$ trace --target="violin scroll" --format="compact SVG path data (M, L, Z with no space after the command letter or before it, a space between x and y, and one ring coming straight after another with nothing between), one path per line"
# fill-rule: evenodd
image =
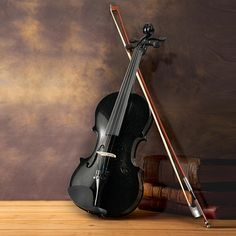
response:
M168 38L166 37L161 37L155 38L151 36L153 35L155 30L152 24L145 24L143 28L143 32L145 35L139 40L135 40L131 41L127 46L126 44L126 49L131 51L140 44L142 44L146 50L148 46L151 46L155 48L159 48L160 47L162 42L163 42Z
M153 25L151 24L145 24L143 28L143 33L145 34L149 37L153 34L155 30L154 29Z

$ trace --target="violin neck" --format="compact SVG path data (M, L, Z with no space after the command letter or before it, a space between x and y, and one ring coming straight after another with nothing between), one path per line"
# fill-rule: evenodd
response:
M117 98L113 109L109 120L106 129L106 135L111 135L118 136L120 132L126 109L128 104L128 100L136 77L136 73L138 69L143 53L144 55L145 49L141 46L137 46L134 50L131 60L129 64L125 75Z

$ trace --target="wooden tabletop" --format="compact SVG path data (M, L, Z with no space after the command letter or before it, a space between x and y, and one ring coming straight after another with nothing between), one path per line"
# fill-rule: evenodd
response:
M138 236L159 236L200 235L210 235L215 236L236 235L236 220L211 220L212 228L208 229L204 227L202 219L196 219L189 217L159 213L137 210L128 216L120 219L106 219L97 217L89 214L79 209L70 201L0 201L0 236L25 236L32 235L36 236L40 235L55 236L62 236L66 235L71 236L79 235L86 236L90 236L94 235L101 236L106 236L110 235L115 236L127 235Z

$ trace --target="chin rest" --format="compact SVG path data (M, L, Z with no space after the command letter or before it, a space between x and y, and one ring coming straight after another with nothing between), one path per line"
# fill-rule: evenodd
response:
M76 205L84 210L88 211L90 213L98 215L103 216L107 214L107 212L105 209L98 207L94 206L93 203L94 202L93 191L88 187L81 185L76 185L68 188L68 191L69 195L73 201Z

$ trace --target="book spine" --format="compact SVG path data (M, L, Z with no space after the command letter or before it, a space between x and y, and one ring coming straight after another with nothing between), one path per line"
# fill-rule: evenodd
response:
M163 156L149 156L151 157L146 157L144 160L144 181L147 182L157 185L167 186L171 187L175 187L179 186L179 183L176 177L172 167L168 159ZM200 189L200 184L198 180L198 171L200 163L200 160L196 158L192 158L186 159L180 158L180 162L186 174L186 175L194 189Z
M236 191L236 160L219 160L215 159L209 160L201 160L198 158L186 158L180 157L179 160L193 189L197 190L212 191ZM172 187L174 188L179 187L179 183L176 177L170 162L166 156L162 155L155 155L153 156L148 156L144 158L144 181L156 185ZM224 173L223 175L219 175L218 173Z
M143 197L146 198L163 199L181 204L186 204L186 200L182 190L159 186L154 186L153 184L149 183L144 183L144 192ZM185 191L187 197L191 205L193 201L191 193L189 191Z

